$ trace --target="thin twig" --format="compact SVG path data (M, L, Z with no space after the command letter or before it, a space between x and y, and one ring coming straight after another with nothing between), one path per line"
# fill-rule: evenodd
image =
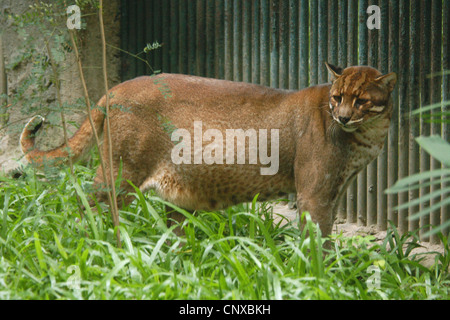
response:
M108 145L109 167L110 181L110 185L112 192L112 204L111 211L115 227L117 227L117 239L118 247L121 247L121 244L119 228L119 221L117 201L115 186L114 171L113 160L112 143L110 125L109 112L110 114L109 105L109 94L107 74L106 42L105 35L103 19L103 2L104 1L100 0L99 7L99 19L101 35L102 43L103 69L104 83L105 87L106 109L106 136Z
M52 54L50 46L48 41L46 41L46 48L49 56L50 64L52 68L54 81L56 88L58 105L59 105L63 130L64 140L66 147L68 155L68 160L70 168L71 177L74 178L74 171L73 162L71 158L71 151L69 146L67 128L63 107L61 95L61 90L57 67ZM77 193L76 197L81 218L82 218L84 214L82 208L82 203Z
M95 140L96 147L99 155L100 164L102 169L103 180L107 183L107 177L106 168L103 156L101 150L100 145L100 141L92 116L91 105L89 95L81 61L81 59L74 35L75 30L70 30L69 34L71 39L73 49L75 53L76 58L79 71L80 79L82 84L83 90L86 106L88 119L90 123L93 133ZM109 187L107 187L107 195L110 206L112 206L112 196Z

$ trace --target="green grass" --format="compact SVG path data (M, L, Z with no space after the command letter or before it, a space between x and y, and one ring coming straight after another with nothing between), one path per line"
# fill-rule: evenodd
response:
M297 230L296 223L274 224L270 205L256 203L234 207L222 212L198 212L193 215L174 207L188 216L184 226L186 237L179 238L166 227L165 202L153 195L136 194L136 202L120 211L120 230L123 247L118 249L110 216L87 211L82 219L77 205L76 194L82 198L89 198L94 171L77 164L77 180L74 184L65 170L44 176L27 169L25 178L14 180L0 176L0 300L9 299L449 299L450 278L447 272L450 258L448 242L445 242L445 254L437 256L434 267L426 268L419 263L422 256L412 255L410 251L417 244L407 236L400 237L395 229L389 232L383 245L374 244L370 237L345 238L341 235L332 237L330 249L323 248L323 240L315 225L308 221L304 231ZM377 280L375 288L370 284Z

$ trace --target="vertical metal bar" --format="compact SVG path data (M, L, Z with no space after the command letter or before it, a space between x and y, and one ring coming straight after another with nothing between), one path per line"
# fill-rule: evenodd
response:
M243 52L242 71L243 75L242 80L249 83L252 81L252 37L251 39L252 33L252 6L251 1L246 1L244 0L242 5L243 7L243 17L242 21L243 25Z
M192 75L196 73L197 46L196 45L196 30L197 26L196 22L197 18L196 9L196 1L190 0L192 1L187 1L188 5L188 32L187 30L188 36L188 73Z
M261 48L260 46L261 52L260 60L261 66L261 78L260 82L262 85L269 86L270 84L270 63L271 65L270 56L270 46L269 48L270 42L269 43L270 35L270 11L269 0L261 0L261 29L260 38Z
M324 83L328 82L328 72L325 63L328 59L328 0L319 0L318 21L318 47L319 45L318 54L318 83Z
M260 64L260 32L261 28L260 17L260 1L252 1L252 83L260 83L261 79Z
M379 231L387 229L387 197L384 192L387 188L387 173L388 151L388 141L386 140L383 150L378 159L378 185L377 196L378 200L377 209L377 223ZM379 68L382 73L386 75L389 71L389 4L388 0L380 0L381 14L381 28L379 38Z
M450 1L446 0L448 1L444 1L443 8L443 70L449 73L450 69ZM448 115L450 112L450 106L445 106L442 111L447 113L446 118L444 115L443 132L443 139L446 141L450 141L450 125L449 127L450 118ZM450 101L450 76L448 73L444 75L443 82L443 101ZM444 223L450 220L450 205L446 205L448 206L443 206L441 211L442 219L441 223ZM446 236L450 235L450 228L448 227L443 230L443 235ZM442 199L450 198L450 193L447 193L442 196ZM443 183L442 188L448 188L450 185L450 183L446 182L448 183Z
M206 47L205 74L206 76L211 78L215 76L215 22L216 24L215 17L215 1L210 0L206 2Z
M152 42L157 40L159 43L163 43L162 36L162 10L161 1L153 1L153 33L154 37ZM158 49L151 52L154 58L152 67L155 71L162 70L162 50Z
M279 50L280 52L279 43L279 2L276 0L271 0L270 7L270 68L270 86L275 88L279 88Z
M328 40L328 56L326 60L330 63L334 65L339 65L339 60L338 56L339 50L339 46L338 42L340 36L342 35L340 22L341 23L343 22L339 20L342 18L340 3L336 0L328 0L328 35L329 35ZM346 29L343 33L345 34ZM327 76L328 79L328 73Z
M366 22L367 20L367 16L366 12L368 5L368 0L359 0L359 23L358 27L359 33L359 41L358 45L359 51L359 55L358 59L360 65L368 65L368 31ZM358 220L358 225L366 225L367 221L367 169L364 169L358 176L358 200L357 204Z
M179 50L178 55L178 72L184 74L188 73L188 37L187 28L188 24L187 1L179 1L179 20L180 18L179 27L179 36L177 37L179 42L178 47Z
M298 0L289 0L289 45L284 44L289 50L288 57L289 55L288 75L289 89L299 89L299 40L301 44L301 39L299 39L299 6L300 4Z
M206 14L205 16L206 10L206 0L196 0L197 8L196 7L197 15L197 25L196 32L197 36L196 41L197 56L196 63L196 75L201 76L206 76Z
M388 187L392 187L398 179L398 120L399 116L398 97L398 84L392 93L393 105L393 113L388 138ZM390 0L389 13L390 28L389 29L389 46L391 54L389 61L389 71L398 73L399 69L398 65L399 61L399 0ZM388 221L392 222L395 226L398 226L398 211L393 209L398 205L398 198L397 194L388 194Z
M233 60L234 70L233 68L234 75L233 80L238 81L242 81L242 0L234 0L233 7L233 51Z
M409 61L409 19L410 15L409 8L409 0L400 0L400 43L399 48L400 52L399 61L399 70L402 70L402 75L399 80L399 109L400 113L399 118L399 180L408 176L408 155L409 133L408 104L409 105L408 93ZM399 226L398 226L400 233L404 233L408 231L408 209L403 209L398 211ZM405 204L408 200L408 192L399 193L399 205Z
M359 16L358 27L359 40L358 45L358 54L359 52L358 59L360 64L364 65L368 65L368 39L367 16L368 18L366 11L368 7L368 0L359 0L358 15Z
M377 176L378 162L376 158L375 160L370 163L367 168L367 225L377 225L377 193L378 185ZM369 46L368 51L369 55L368 60L368 64L373 67L378 69L378 35L379 31L375 29L367 31L369 37L368 42ZM372 0L370 4L378 5L378 0ZM366 22L368 17L366 10Z
M348 18L348 23L347 32L348 36L347 65L352 66L358 64L358 53L357 55L358 46L357 42L358 38L358 4L357 0L348 0L348 8L347 12ZM350 185L347 191L347 223L357 223L357 180L355 179Z
M329 39L330 47L329 45L328 62L341 67L346 67L347 51L347 5L341 0L338 1L334 0L329 0ZM337 216L340 221L344 222L346 218L347 196L345 193L339 201L338 205Z
M128 17L129 13L128 9L129 1L122 1L121 2L120 16L121 20L121 31L120 35L121 39L121 49L127 51L128 51L129 37L129 30ZM129 71L129 66L128 55L125 51L121 51L121 82L129 79L128 73Z
M153 1L149 1L145 2L145 23L144 21L145 35L146 43L153 43L154 39L153 18ZM146 58L148 64L153 68L154 66L154 56L152 51L151 53L147 53L145 58ZM152 71L147 65L147 73L151 75Z
M170 45L169 56L170 54L169 61L169 68L170 72L174 73L179 72L179 58L178 60L180 30L179 25L180 21L179 10L179 0L170 0L170 23L169 27L170 33Z
M420 171L420 158L419 147L415 140L420 134L420 124L418 116L412 116L412 112L420 106L418 103L413 103L416 101L420 101L420 47L422 42L420 36L420 13L421 7L420 0L411 0L410 47L410 59L409 68L410 72L409 81L409 120L410 124L409 155L409 175L412 175ZM413 200L419 198L419 189L409 191L409 200ZM412 221L409 221L409 230L411 231L419 228L419 220ZM415 206L409 208L409 216L416 214L419 210L419 206Z
M310 2L310 42L311 46L310 47L310 85L314 85L318 84L318 32L318 19L319 21L318 12L318 1L314 0Z
M279 63L279 88L288 89L289 87L289 48L291 44L289 42L290 37L289 30L290 32L289 23L289 1L281 1L279 16L279 48L280 52Z
M127 36L128 40L128 44L127 51L132 54L138 53L137 49L136 28L136 6L137 4L135 0L131 0L128 4L129 11L128 20L128 32ZM129 66L127 76L127 80L132 78L136 76L137 72L137 63L135 58L127 54L127 61Z
M432 1L421 1L421 57L431 57L431 9ZM430 85L430 80L428 76L431 72L431 58L426 59L421 59L421 68L420 72L421 76L421 87L420 102L421 106L428 106L431 102L431 98L430 94L431 90ZM420 150L420 172L426 172L430 170L430 155L423 149ZM420 232L421 240L428 241L430 238L422 236L429 231L430 218L429 215L421 216L420 223L421 228ZM420 120L421 126L421 135L429 136L431 127L425 118L423 113ZM430 186L420 188L420 196L428 195L430 191ZM420 208L421 211L427 209L431 205L429 201L421 203ZM421 181L424 183L427 181Z
M442 0L432 0L432 17L431 21L432 25L432 38L431 51L432 63L431 65L433 73L438 73L442 71ZM441 96L442 76L434 76L431 80L431 95L432 103L437 103L441 101ZM433 226L438 226L441 222L440 216L441 210L438 209L431 212L430 221ZM431 123L431 135L441 135L441 123ZM440 162L433 158L431 158L431 170L436 170L441 168ZM438 243L439 240L436 234L430 237L431 243ZM431 199L431 206L436 205L440 200L439 196L435 198ZM438 184L433 184L431 187L431 192L437 191L440 187ZM441 112L441 109L435 109L430 113L435 114Z
M137 24L136 31L136 45L137 43L136 53L142 52L145 46L145 37L144 28L140 27L142 26L145 19L144 3L141 1L137 1L137 6L136 15L134 18ZM140 60L136 60L137 68L137 74L134 76L140 76L145 74L146 72L146 65Z
M347 59L348 53L350 46L348 39L349 34L348 30L350 27L350 21L348 18L348 0L339 0L338 5L338 39L337 44L338 50L338 59L335 63L337 62L340 67L345 68L348 62ZM330 16L333 17L333 15Z
M221 79L225 79L225 41L224 34L225 36L224 21L224 0L215 0L215 14L216 18L215 27L215 53L216 57L215 68L215 77Z
M233 0L225 0L225 40L225 79L229 80L233 80Z
M162 62L161 67L162 72L169 72L170 68L170 47L171 43L170 38L170 26L171 22L170 17L171 19L170 12L170 1L162 1L161 12L162 17L161 34L161 42L164 44L161 49Z
M300 41L299 45L300 49L299 65L299 88L302 89L307 87L310 85L309 74L309 51L310 45L309 36L310 32L309 25L310 27L309 10L309 0L300 0L300 10L299 33Z

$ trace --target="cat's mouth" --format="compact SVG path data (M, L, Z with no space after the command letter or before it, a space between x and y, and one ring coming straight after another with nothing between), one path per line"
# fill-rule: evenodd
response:
M359 125L363 120L362 118L358 120L351 120L345 123L334 115L333 116L333 120L337 122L343 131L350 133L354 132L358 129Z

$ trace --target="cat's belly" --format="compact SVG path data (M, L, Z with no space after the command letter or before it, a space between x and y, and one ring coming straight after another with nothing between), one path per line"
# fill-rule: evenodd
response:
M153 189L164 199L182 208L190 210L220 210L239 203L252 201L255 195L259 194L258 200L262 201L284 197L286 193L296 192L293 179L280 174L269 176L261 175L259 166L245 165L168 165L159 167L140 187L141 190Z

